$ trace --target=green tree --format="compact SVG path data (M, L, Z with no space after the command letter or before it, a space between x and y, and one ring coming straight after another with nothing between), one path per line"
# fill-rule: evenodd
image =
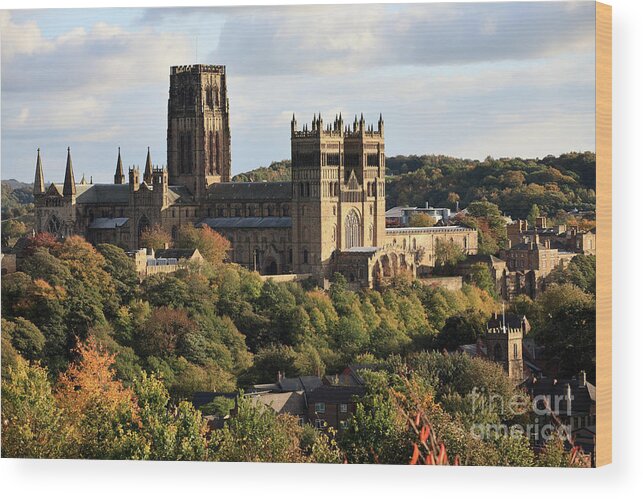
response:
M440 239L436 240L435 255L435 264L434 273L442 275L446 275L453 274L458 264L466 258L464 253L460 246L452 241Z
M418 213L414 213L410 216L409 221L409 227L430 227L434 226L436 222L435 218L425 213L420 212Z
M2 457L23 458L59 458L68 456L66 449L69 442L69 428L64 422L62 411L57 407L46 369L36 364L32 365L18 356L14 366L9 368L7 378L2 381Z
M475 263L470 268L468 276L468 280L479 288L487 292L491 297L497 298L496 286L488 266L482 263Z
M100 244L96 246L100 254L104 257L105 261L104 269L110 274L114 282L117 291L123 302L129 302L134 296L138 286L138 278L135 265L133 259L128 256L122 248L109 244Z
M296 417L284 414L277 414L269 408L256 403L242 394L238 400L238 412L223 429L214 431L211 436L213 451L210 458L217 461L246 462L310 462L322 455L325 461L339 462L339 454L333 441L318 437L311 447L309 438L302 442L303 430Z
M531 207L527 216L527 220L529 224L533 227L535 225L536 221L541 215L540 210L537 204L533 204Z
M17 317L12 323L2 318L2 328L3 334L8 334L15 349L27 360L37 360L41 355L46 341L45 337L39 329L30 321L21 317Z
M140 415L141 431L147 443L144 459L159 460L206 460L208 456L208 446L206 436L206 423L199 412L189 402L180 402L178 406L172 407L169 402L169 395L163 383L157 378L144 373L134 384L134 391Z

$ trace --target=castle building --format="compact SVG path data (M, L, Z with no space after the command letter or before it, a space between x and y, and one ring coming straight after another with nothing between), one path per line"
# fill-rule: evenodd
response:
M405 271L414 276L434 264L437 240L449 240L459 245L466 254L477 254L477 231L463 227L386 228L384 122L380 114L377 127L367 124L362 115L347 125L340 114L328 124L318 115L300 129L294 114L291 123L292 176L289 182L231 182L230 128L225 66L193 65L171 67L168 106L167 148L167 167L155 167L148 147L143 175L138 166L128 167L127 184L119 147L113 184L76 183L69 149L63 185L54 183L46 187L40 150L37 157L34 187L37 232L47 231L62 237L78 233L94 244L111 243L129 250L139 250L141 234L146 228L157 225L164 228L175 238L181 225L209 226L231 241L230 260L263 274L309 274L321 280L339 271L357 286L372 286Z

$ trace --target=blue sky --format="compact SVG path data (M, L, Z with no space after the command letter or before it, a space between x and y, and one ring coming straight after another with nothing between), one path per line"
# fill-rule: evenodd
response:
M362 112L374 124L381 111L385 121L387 154L444 154L472 158L516 156L531 157L594 149L594 2L537 2L533 3L425 4L129 9L0 10L2 109L2 177L32 182L37 148L41 148L46 182L62 181L67 147L71 146L76 176L92 176L96 182L111 182L119 145L126 165L144 164L147 146L151 147L154 163L164 164L169 65L196 63L227 65L231 120L233 174L289 157L289 122L293 111L301 124L320 111L328 120L341 111L346 119Z

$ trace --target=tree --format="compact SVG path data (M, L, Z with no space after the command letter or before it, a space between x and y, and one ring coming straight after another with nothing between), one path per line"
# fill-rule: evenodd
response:
M551 272L547 279L548 283L553 283L562 284L569 283L575 285L585 292L594 295L596 294L596 257L592 255L586 255L580 254L573 257L566 268L560 267Z
M169 402L169 395L163 383L156 377L144 373L134 384L134 390L139 411L141 424L141 432L144 436L147 443L146 453L142 458L153 460L206 460L208 456L208 446L206 436L207 426L199 411L195 410L192 404L184 401L174 408Z
M536 221L541 215L538 205L534 204L531 207L527 216L527 220L532 227L535 225Z
M447 240L439 239L436 241L435 256L435 266L434 273L442 275L446 275L454 273L457 265L466 258L461 247L454 242Z
M214 431L211 436L213 451L210 458L217 461L246 462L316 462L339 462L340 455L333 440L321 437L313 438L312 446L309 437L302 441L304 430L295 416L284 414L277 414L271 409L255 402L242 394L238 398L238 413L223 429Z
M184 225L180 227L177 240L175 244L177 248L198 249L205 260L214 265L220 265L227 257L231 247L228 240L217 232L206 226L201 228L197 228L191 225Z
M486 291L491 296L495 298L497 297L496 287L488 266L482 263L474 263L469 270L468 279L469 281L474 284L480 289Z
M430 227L434 226L436 222L435 218L425 213L420 212L418 213L414 213L410 216L409 221L409 227Z
M11 342L17 351L27 360L37 360L41 355L46 341L45 337L39 329L30 321L21 317L17 317L12 323L2 318L2 328L3 334L7 334L11 337Z
M111 275L117 291L123 302L127 302L133 298L138 285L138 278L135 265L133 259L128 256L122 248L109 244L99 244L96 248L105 260L104 269Z
M2 457L21 458L56 458L67 457L66 449L69 444L69 428L65 423L61 409L57 407L46 369L36 364L31 365L19 356L14 366L9 368L7 379L3 379L2 386Z
M567 303L552 311L549 319L543 322L536 333L536 338L545 348L545 354L551 363L557 367L560 376L576 376L582 369L586 372L589 379L595 380L596 366L596 307L594 302L586 302L584 303Z
M156 224L143 230L139 238L139 246L155 250L163 249L169 246L172 240L170 233L160 225Z
M180 341L195 329L196 325L188 316L185 310L181 309L174 309L166 307L161 307L153 310L149 318L141 330L137 339L137 349L142 356L157 356L162 357L174 354Z
M144 458L144 445L137 431L140 426L140 418L134 392L115 379L115 372L112 367L115 357L107 353L92 337L88 340L78 345L76 352L78 360L70 365L66 371L60 375L55 394L56 399L63 413L63 420L70 433L68 439L70 450L69 457L89 459L121 459L135 457Z
M27 233L28 229L26 225L22 222L18 220L8 220L3 222L2 223L2 245L3 247L12 245L12 241L13 242Z
M477 339L485 334L485 317L480 313L476 313L473 309L459 314L455 315L447 319L444 327L436 338L436 342L439 348L451 351L457 349L459 345L476 343Z

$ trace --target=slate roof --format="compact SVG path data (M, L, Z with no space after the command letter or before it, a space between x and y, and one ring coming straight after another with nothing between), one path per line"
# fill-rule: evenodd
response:
M177 204L186 203L190 204L194 202L193 198L186 186L168 186L168 197L170 204Z
M364 395L365 391L365 387L361 386L335 386L323 385L308 394L308 401L310 405L314 404L315 402L338 403L346 403L354 401L354 397L358 397Z
M129 220L129 218L122 217L118 218L96 218L89 224L88 229L114 229L122 226L126 224Z
M181 259L190 259L194 255L197 250L195 249L189 249L172 248L168 249L160 249L155 251L156 258L173 258L178 260Z
M250 393L245 395L257 404L260 403L271 408L276 412L280 414L287 413L287 414L302 415L306 413L306 399L303 391L292 391L292 392L270 393Z
M292 186L291 182L228 182L224 183L215 183L208 188L208 196L213 200L227 200L231 201L254 200L290 200L292 196Z
M237 228L243 229L280 228L288 228L292 227L292 217L216 217L214 218L207 218L196 224L200 226L204 224L213 229L224 229L228 228L232 229Z
M260 384L254 385L253 389L257 391L282 392L287 392L300 391L309 392L317 388L322 385L322 379L316 376L302 376L298 377L288 378L285 377L276 383Z
M76 203L81 204L129 204L129 184L92 184L86 185L76 184Z
M583 387L578 379L567 379L537 378L533 377L525 381L522 385L532 397L549 397L551 409L563 415L567 415L567 405L563 398L565 396L567 383L570 385L572 397L571 408L571 415L589 414L592 406L595 405L596 395L596 387L587 381ZM558 396L560 401L557 409L556 405L556 396Z

